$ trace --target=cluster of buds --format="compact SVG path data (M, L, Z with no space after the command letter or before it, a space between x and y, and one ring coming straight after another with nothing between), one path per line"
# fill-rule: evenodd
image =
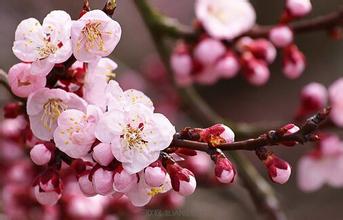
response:
M252 29L255 23L256 14L251 4L247 1L197 0L195 8L196 16L197 20L196 33L200 33L198 39L194 42L187 42L180 41L176 46L173 54L171 58L171 65L175 74L176 81L182 86L187 86L193 83L208 84L213 84L221 78L229 79L237 75L239 69L250 84L260 86L266 84L270 77L270 72L267 66L274 62L277 52L274 46L282 49L283 55L283 71L285 76L291 79L296 79L301 75L305 68L305 57L303 54L293 42L294 34L288 23L309 13L311 9L311 4L309 0L287 0L285 9L282 17L277 25L271 29L268 35L269 39L263 38L253 40L249 37L242 37L247 32Z

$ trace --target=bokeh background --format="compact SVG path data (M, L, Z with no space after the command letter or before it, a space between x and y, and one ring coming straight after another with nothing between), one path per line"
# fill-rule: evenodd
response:
M295 38L297 43L306 56L308 65L306 71L300 79L294 80L287 79L282 75L280 66L281 62L279 58L271 67L272 76L268 84L262 88L258 88L248 85L241 76L231 80L223 80L211 87L198 87L199 91L208 103L222 115L234 121L243 122L260 122L289 121L293 116L299 101L298 97L300 89L309 82L316 81L328 85L343 74L343 41L333 41L323 32L314 32L299 35ZM249 199L247 192L241 186L234 186L227 190L199 188L193 195L188 198L180 216L148 216L153 219L257 219L254 208ZM32 17L42 20L49 11L56 9L62 9L68 12L76 20L82 5L82 0L0 0L0 68L6 71L18 61L11 51L15 29L19 22L25 18ZM317 220L324 219L339 220L343 219L342 207L343 203L343 190L325 187L314 193L303 193L296 187L296 169L293 170L293 174L289 183L282 186L273 185L289 218L296 220ZM115 13L114 17L122 25L123 31L122 39L117 48L112 55L113 59L121 64L118 72L136 71L140 80L139 72L143 62L155 52L151 39L138 13L131 0L118 0L118 8ZM159 8L166 15L179 19L182 23L190 25L194 17L193 0L151 0L152 4ZM251 0L256 9L259 24L275 24L283 7L283 1ZM309 17L327 13L336 9L342 4L342 0L312 0L313 11ZM297 159L309 148L300 146L296 149L288 150L279 150L279 154L290 162L296 168ZM0 105L3 106L9 99L8 93L1 87L0 94ZM90 0L91 8L102 8L105 0ZM266 173L262 166L252 155L248 154L265 177Z

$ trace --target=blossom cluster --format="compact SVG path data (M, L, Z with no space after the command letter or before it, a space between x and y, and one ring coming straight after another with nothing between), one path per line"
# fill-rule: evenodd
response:
M288 23L292 21L308 14L311 10L312 6L310 0L287 0L285 9L279 23L271 29L267 37L254 39L248 36L250 30L253 30L255 24L256 16L255 10L248 0L197 0L195 6L195 11L197 24L196 29L197 37L197 41L179 41L176 46L170 62L174 72L177 83L181 86L191 85L192 83L207 84L213 84L221 78L228 79L235 77L240 70L247 81L253 85L260 86L266 84L270 77L270 73L268 66L275 61L277 53L276 47L282 51L283 55L283 72L285 76L291 79L296 79L302 74L305 68L305 57L293 41L294 35L292 30Z

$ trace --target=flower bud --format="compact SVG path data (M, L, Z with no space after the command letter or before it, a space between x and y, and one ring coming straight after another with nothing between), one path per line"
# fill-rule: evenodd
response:
M166 171L164 167L162 166L161 161L156 161L146 168L144 170L144 177L146 184L152 187L158 187L162 185L165 181L166 175Z
M268 170L268 173L271 180L276 183L283 184L287 182L291 174L291 168L289 164L285 161L281 159L274 154L270 154L263 162Z
M215 153L217 154L212 155L212 157L215 162L215 175L218 181L222 183L232 183L234 180L236 173L236 171L233 165L224 155L220 153Z
M313 82L307 85L302 89L300 98L301 100L300 107L297 114L297 117L302 117L314 112L315 112L323 108L326 104L328 100L328 93L326 88L322 84Z
M82 175L78 178L78 181L80 189L84 195L88 196L92 196L96 195L96 193L92 183L89 178L89 174L87 173L86 173Z
M96 145L93 150L93 154L92 154L95 161L99 163L100 165L105 166L109 165L110 163L114 158L113 154L112 153L110 144L105 143L101 143L97 145Z
M284 126L280 129L284 130L284 135L289 135L297 132L301 129L299 127L293 124L288 124ZM295 141L289 141L281 143L286 146L293 146L298 143Z
M238 73L240 66L239 62L238 62L237 58L232 52L228 51L227 51L224 57L220 58L217 62L214 67L214 72L215 72L222 77L227 79L232 78Z
M51 157L51 151L43 144L37 144L32 148L30 152L30 156L33 162L38 165L44 165L48 163L50 161Z
M288 11L292 16L296 17L300 17L304 16L309 13L312 9L312 5L310 1L311 0L287 0L286 3L286 7Z
M201 40L195 48L194 51L194 58L198 61L203 65L206 66L213 65L219 58L225 54L226 50L225 46L221 42L221 41L211 38L206 38L202 40Z
M185 43L181 42L176 47L171 57L171 67L174 72L177 83L181 86L187 86L191 84L192 84L192 82L191 73L193 68L193 64L191 56L189 53L187 45Z
M259 39L252 41L248 46L248 50L252 53L255 58L264 60L264 61L268 63L272 63L275 59L276 55L276 50L274 46L268 40L264 39Z
M13 102L6 104L4 107L4 117L7 118L15 118L19 115L23 113L23 104L19 102Z
M282 48L287 46L291 44L293 40L293 33L291 29L288 26L284 25L280 25L282 26L277 26L271 29L270 33L269 34L269 38L273 44L277 47Z
M137 174L130 174L123 169L122 165L120 165L115 169L113 179L113 189L118 192L123 193L125 193L131 190L134 185L138 182L138 179Z
M243 54L241 66L242 66L243 73L248 82L256 86L261 86L267 83L268 79L269 81L270 73L266 63L264 61L254 58L251 53L246 53L244 54Z
M201 132L200 131L201 141L209 143L213 145L214 146L218 145L222 143L230 143L234 142L234 139L235 135L233 131L230 128L223 124L217 124L205 129L204 128Z
M168 164L167 166L167 170L171 178L172 188L181 195L186 196L190 195L191 194L195 191L196 185L196 181L192 172L185 168L180 167L178 164L174 163L172 164Z
M34 183L34 194L38 202L42 204L43 205L47 205L51 206L57 203L61 196L62 187L62 183L58 173L55 171L51 169L49 169L36 179Z
M304 54L300 51L296 45L292 45L284 49L283 67L283 71L284 75L290 79L295 79L299 77L303 72L305 68L305 58Z
M92 181L95 192L101 195L107 195L113 192L113 172L102 168L98 168L94 173L92 176Z

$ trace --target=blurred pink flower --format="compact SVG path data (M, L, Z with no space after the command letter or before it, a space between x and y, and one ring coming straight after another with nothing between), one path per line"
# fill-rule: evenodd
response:
M289 45L293 42L293 33L289 26L284 25L280 25L272 28L269 34L269 38L274 45L281 48L285 47Z
M290 79L294 79L299 78L305 69L306 63L305 57L303 53L300 51L296 45L290 45L284 49L283 66L283 72L286 77Z
M117 22L113 20L101 10L93 10L86 13L78 20L73 22L71 29L71 37L73 49L73 53L77 60L84 62L90 62L95 61L99 58L107 56L112 52L119 42L121 35L121 26Z
M232 40L233 38L237 37L247 31L250 30L255 23L256 15L254 9L248 0L197 0L195 6L195 13L197 18L201 23L210 36L220 39Z
M289 12L292 16L299 17L305 16L307 14L312 10L312 5L310 0L286 0L286 7Z
M298 185L301 190L308 192L317 190L325 184L334 187L343 187L343 143L338 136L334 135L330 135L328 136L323 136L317 148L305 155L299 160L298 167L298 176L297 174Z
M343 127L343 78L337 79L334 83L330 85L329 90L329 96L331 107L332 107L330 115L332 121L338 126Z

